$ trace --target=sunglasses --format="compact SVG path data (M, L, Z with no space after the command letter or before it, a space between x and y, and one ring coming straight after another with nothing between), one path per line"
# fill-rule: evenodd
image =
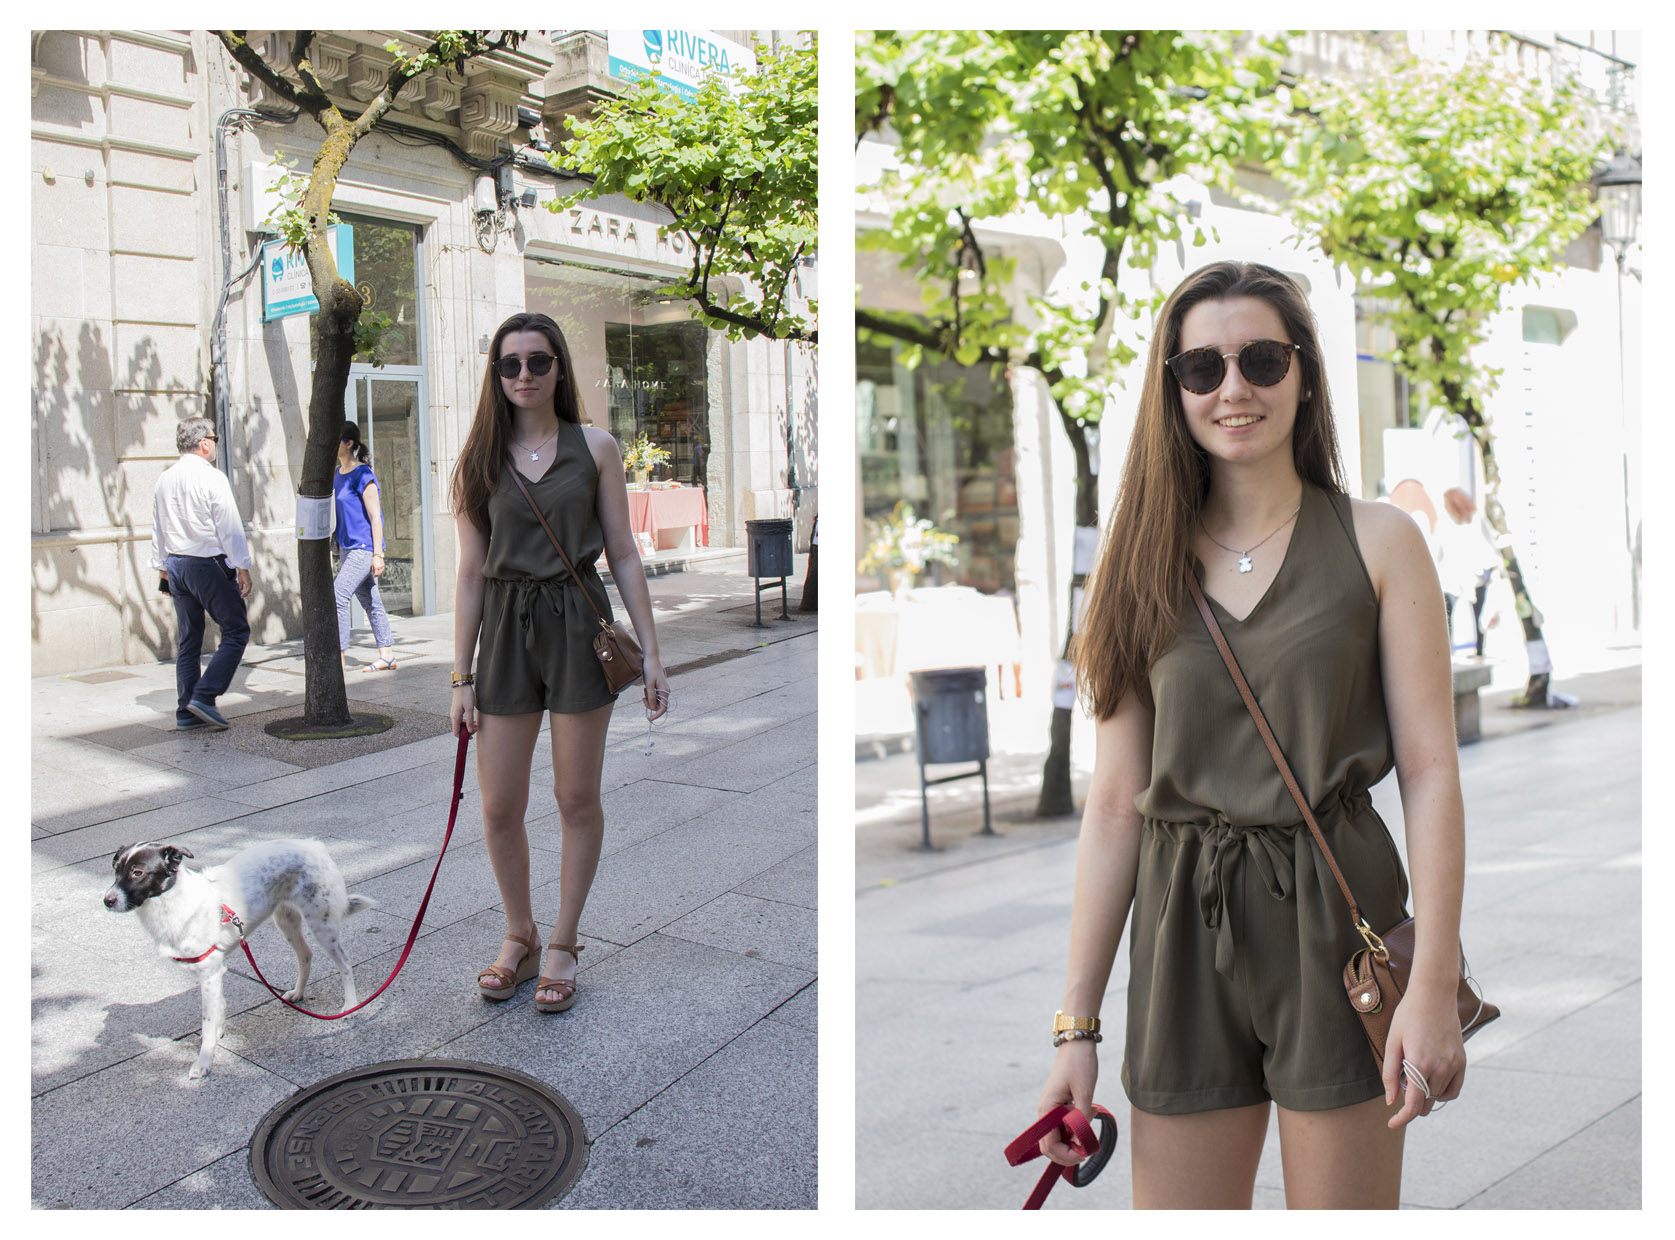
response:
M1200 396L1218 390L1225 378L1227 357L1236 355L1241 375L1250 384L1261 387L1273 386L1284 379L1290 367L1292 354L1300 351L1300 346L1271 340L1257 340L1246 343L1234 354L1224 355L1209 347L1188 350L1167 360L1166 364L1184 390Z
M523 359L514 356L500 358L491 365L501 378L509 380L517 378L526 363L529 374L536 377L545 376L552 368L556 360L555 355L544 353L534 353Z

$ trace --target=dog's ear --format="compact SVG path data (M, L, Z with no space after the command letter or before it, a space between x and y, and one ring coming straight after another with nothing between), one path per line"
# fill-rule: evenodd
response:
M195 855L189 850L178 846L167 845L162 848L161 853L170 873L177 872L183 858L191 858Z

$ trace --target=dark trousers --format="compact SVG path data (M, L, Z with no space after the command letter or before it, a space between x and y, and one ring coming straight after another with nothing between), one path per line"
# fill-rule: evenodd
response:
M194 719L185 706L193 699L211 704L227 689L250 636L245 603L222 557L209 558L171 555L165 560L177 618L177 721ZM206 669L199 673L206 611L220 629L220 642Z

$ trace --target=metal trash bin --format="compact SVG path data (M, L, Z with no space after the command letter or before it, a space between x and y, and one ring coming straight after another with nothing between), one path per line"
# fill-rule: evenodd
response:
M782 611L779 620L790 620L786 583L795 568L792 541L793 521L788 518L764 518L746 521L747 547L747 573L755 579L756 615L753 627L768 627L761 621L760 596L763 590L773 588L771 584L764 586L763 579L776 579L782 595Z
M986 767L990 751L986 701L987 671L983 666L912 671L909 676L914 706L915 735L921 787L922 850L934 850L929 831L927 786L978 776L983 780L984 824L980 835L999 834L992 829ZM979 769L955 775L927 778L924 768L929 764L945 764L977 761Z

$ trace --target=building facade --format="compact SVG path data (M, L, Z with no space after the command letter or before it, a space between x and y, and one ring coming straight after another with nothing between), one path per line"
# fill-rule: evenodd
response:
M261 224L272 202L276 155L308 169L323 135L306 115L289 124L239 113L270 101L209 32L51 31L32 35L32 653L37 674L170 657L174 617L149 568L152 488L174 456L176 422L202 415L222 421L221 458L246 521L255 561L252 625L257 642L297 636L296 505L311 372L311 316L264 314ZM627 441L643 433L674 453L660 475L705 490L711 548L743 548L747 519L794 516L799 549L807 546L817 502L815 350L778 340L729 341L658 291L687 268L686 242L662 210L611 197L557 214L546 205L581 185L554 175L540 152L563 138L565 120L626 89L609 31L534 32L518 48L410 83L384 126L354 147L333 202L347 229L337 256L373 309L391 319L374 363L355 363L345 413L361 424L382 483L390 560L383 590L392 609L424 614L452 608L455 561L449 482L479 394L490 336L509 313L547 312L563 327L581 379L584 416ZM318 34L314 62L335 99L352 110L371 97L387 72L389 39L422 48L421 32L359 31ZM740 44L785 42L772 31L685 32ZM285 31L250 35L276 62ZM816 269L802 270L797 296L814 301Z
M1553 652L1638 640L1640 294L1637 247L1621 267L1595 225L1569 249L1560 272L1510 293L1480 360L1504 372L1487 411L1496 432L1502 501ZM1070 606L1070 583L1079 553L1074 528L1075 463L1056 408L1038 372L1017 366L1000 382L984 367L927 361L912 371L899 364L900 347L862 342L858 356L859 547L867 546L866 524L904 499L973 546L955 569L934 568L926 579L1014 597L1022 640L1025 694L1046 719ZM1202 246L1164 246L1152 270L1124 274L1138 292L1173 289L1188 272L1223 258L1261 262L1285 271L1306 290L1319 327L1349 487L1363 498L1377 498L1417 471L1430 485L1458 484L1482 498L1481 465L1431 411L1413 410L1370 313L1373 303L1348 274L1311 247L1297 245L1287 221L1259 201L1277 188L1255 173L1243 176L1238 200L1181 178L1168 186L1210 240ZM1031 324L1030 298L1050 293L1061 301L1099 274L1103 251L1086 237L1090 221L1019 216L977 221L984 252L1016 260L1008 301L1015 321ZM1580 68L1584 82L1633 121L1637 43L1600 31L1584 42L1546 35L1499 40L1531 74ZM1126 385L1114 389L1097 432L1102 520L1113 504L1139 389L1137 361ZM858 250L859 304L880 310L913 311L921 304L912 275L883 253ZM865 189L896 156L890 144L868 137L858 147L859 229L883 226L888 205ZM1351 44L1341 35L1322 32L1294 45L1291 73L1343 72ZM1454 56L1486 42L1482 32L1412 36L1412 49L1422 56ZM862 574L859 590L883 586Z

